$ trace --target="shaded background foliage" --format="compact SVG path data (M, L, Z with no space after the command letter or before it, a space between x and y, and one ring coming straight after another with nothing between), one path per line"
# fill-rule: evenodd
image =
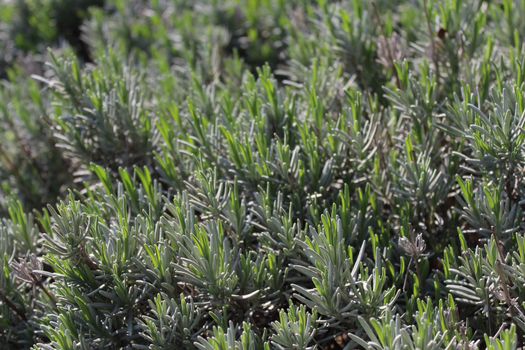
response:
M434 0L365 1L235 0L223 1L19 0L0 3L0 257L0 342L2 348L67 349L118 348L153 349L451 349L516 349L522 342L525 325L525 241L523 230L525 135L523 24L524 1Z

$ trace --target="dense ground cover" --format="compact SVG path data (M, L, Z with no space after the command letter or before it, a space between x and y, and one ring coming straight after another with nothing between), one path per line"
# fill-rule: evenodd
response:
M394 349L518 349L525 333L525 144L525 23L525 1L435 0L308 1L304 0L81 0L5 0L0 3L0 349L8 349Z

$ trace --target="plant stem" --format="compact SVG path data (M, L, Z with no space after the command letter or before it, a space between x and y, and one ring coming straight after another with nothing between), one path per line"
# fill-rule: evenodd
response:
M430 38L431 48L431 58L433 62L435 68L436 76L437 81L439 82L440 75L439 62L436 51L436 47L434 30L433 30L430 16L428 4L428 0L423 0L425 16L426 21L427 25L428 34Z
M43 285L41 281L37 281L36 284L36 286L40 288L48 297L53 303L56 307L56 299L54 295Z
M26 317L24 312L18 307L6 296L2 290L0 290L0 300L6 304L12 311L24 321L27 321L27 317Z
M393 72L396 82L397 89L401 89L401 82L395 64L393 57L393 51L389 41L385 30L385 26L382 20L380 15L375 0L372 4L374 17L375 17L379 27L381 28L383 37L384 37L387 50L387 57L390 62L391 68Z
M496 264L496 272L500 279L500 285L503 291L505 302L508 306L511 317L516 316L515 311L519 313L519 315L525 319L525 315L519 307L512 299L510 295L509 286L508 280L502 268L504 264L504 254L505 256L503 245L497 237L496 233L494 233L493 237L496 241L498 253L498 258Z

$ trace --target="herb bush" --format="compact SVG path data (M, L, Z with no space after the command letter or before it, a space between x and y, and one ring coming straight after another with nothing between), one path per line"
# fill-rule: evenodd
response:
M0 4L0 176L0 349L492 349L519 349L525 336L525 128L525 26L520 16L525 10L525 0L383 0L361 1L237 0L215 1L156 0L50 1L5 1Z

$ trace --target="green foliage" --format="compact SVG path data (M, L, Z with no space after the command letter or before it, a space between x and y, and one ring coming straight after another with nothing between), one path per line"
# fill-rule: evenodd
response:
M0 12L0 118L0 349L357 349L516 349L523 345L525 327L525 246L523 206L525 202L525 157L524 50L523 1L450 0L336 1L228 0L224 1L142 0L3 1Z
M308 345L313 342L316 326L317 314L314 307L313 314L307 313L304 304L299 307L292 304L291 303L288 311L280 310L279 315L279 321L272 322L272 327L276 333L272 337L272 344L278 349L288 349L292 348L309 349L313 349L313 347L309 347Z

